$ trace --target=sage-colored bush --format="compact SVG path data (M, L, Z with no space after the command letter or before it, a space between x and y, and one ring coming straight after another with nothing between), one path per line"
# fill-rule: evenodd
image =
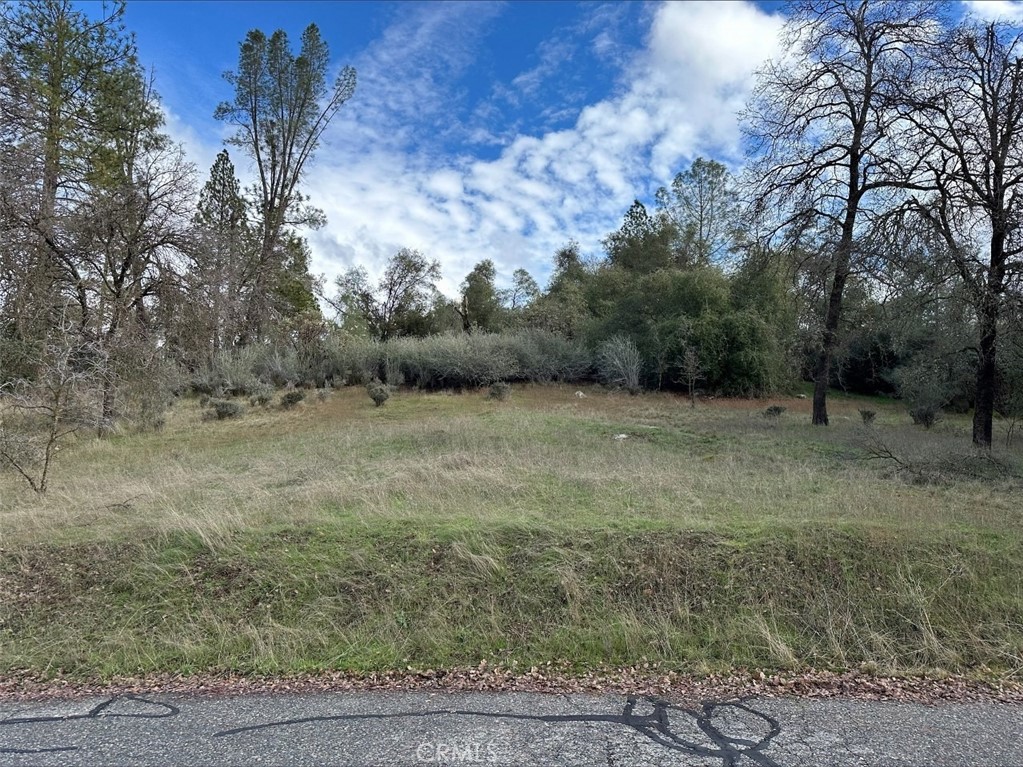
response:
M230 400L210 400L209 407L203 415L203 420L226 420L240 417L244 412L244 408L240 403Z
M390 389L386 384L379 382L371 382L367 387L367 391L375 406L380 407L390 398Z
M606 385L624 389L631 394L637 394L640 390L640 380L642 360L638 349L634 341L625 336L615 335L601 345L598 355L598 366L602 380Z

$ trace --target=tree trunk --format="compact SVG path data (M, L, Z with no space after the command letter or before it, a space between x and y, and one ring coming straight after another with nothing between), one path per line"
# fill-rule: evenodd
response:
M990 246L990 261L984 293L977 308L980 335L975 407L973 423L973 443L980 447L991 449L993 437L993 418L996 382L997 329L999 316L999 302L1004 291L1005 271L1005 229L996 221L993 229Z
M852 245L851 236L844 236L838 247L834 279L830 293L822 338L821 348L814 374L813 416L812 421L813 425L827 426L829 422L826 403L827 391L829 385L831 364L837 342L839 323L843 304L844 288L849 275L850 252Z
M990 449L993 437L993 416L995 395L996 375L997 312L992 305L987 305L980 319L980 347L976 383L976 395L972 437L975 445Z

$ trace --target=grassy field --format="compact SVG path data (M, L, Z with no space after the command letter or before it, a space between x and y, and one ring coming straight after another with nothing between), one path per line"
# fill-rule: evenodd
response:
M950 416L928 432L913 426L898 403L835 397L829 429L810 427L808 399L688 402L670 395L628 395L540 386L516 388L505 403L476 394L398 392L380 409L358 387L307 400L295 410L251 409L239 420L203 422L196 400L179 401L162 432L80 441L59 453L49 494L40 500L11 475L0 475L0 673L94 679L143 673L221 671L264 673L440 667L492 662L527 665L567 659L578 668L651 660L681 671L701 673L741 667L784 669L861 667L886 672L942 671L1000 677L1023 676L1023 453L1000 440L991 460L970 450L967 417ZM857 410L877 410L875 425L865 427ZM788 408L775 420L762 415L771 403Z

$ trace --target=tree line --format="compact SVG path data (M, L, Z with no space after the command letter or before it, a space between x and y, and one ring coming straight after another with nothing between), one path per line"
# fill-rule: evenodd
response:
M310 358L348 342L389 344L441 335L510 334L530 348L560 349L572 374L648 388L758 396L813 381L813 423L826 425L828 387L900 395L919 408L974 408L973 442L990 447L995 413L1019 414L1023 376L1020 197L1023 180L1023 41L1015 24L949 18L950 8L933 2L795 0L787 8L781 57L762 66L742 121L748 157L739 176L717 161L699 157L645 203L636 200L596 254L583 254L571 239L554 254L546 286L522 269L505 276L485 257L466 275L455 298L439 292L440 265L418 250L400 248L375 282L364 267L353 267L327 286L312 277L304 232L325 220L302 192L302 180L332 119L356 91L356 72L349 66L330 78L328 48L313 24L294 48L284 32L251 31L240 46L237 68L226 76L235 94L214 112L233 132L227 145L252 165L254 182L243 189L228 148L220 153L204 181L164 132L157 94L123 22L123 2L91 17L66 0L34 0L4 7L0 19L0 228L0 383L9 397L34 402L40 383L90 381L95 393L94 423L101 432L134 408L160 410L163 390L185 390L229 357L261 351ZM575 353L534 338L557 338L590 352L587 365ZM383 380L388 375L387 354L372 363ZM627 375L608 373L610 361L633 368Z

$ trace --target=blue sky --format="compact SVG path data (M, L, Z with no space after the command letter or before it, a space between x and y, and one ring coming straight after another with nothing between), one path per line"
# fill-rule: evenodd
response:
M126 24L136 34L141 62L152 71L168 117L167 131L184 145L203 180L227 133L211 116L217 104L232 94L221 73L237 65L238 46L249 29L284 29L295 44L307 23L315 22L330 47L334 66L355 65L359 80L355 95L334 120L307 174L305 190L328 217L328 226L307 235L313 252L312 272L330 279L348 267L361 264L375 277L398 248L413 247L442 262L442 291L454 296L462 279L480 259L492 258L503 283L521 266L545 282L555 250L570 239L579 241L585 253L599 254L601 237L617 227L633 198L646 199L699 156L713 157L738 170L742 162L736 113L747 97L755 68L778 51L779 3L717 2L468 2L275 2L129 1ZM986 3L983 10L1018 13L1018 4ZM249 174L245 158L232 148L232 155L243 182Z

